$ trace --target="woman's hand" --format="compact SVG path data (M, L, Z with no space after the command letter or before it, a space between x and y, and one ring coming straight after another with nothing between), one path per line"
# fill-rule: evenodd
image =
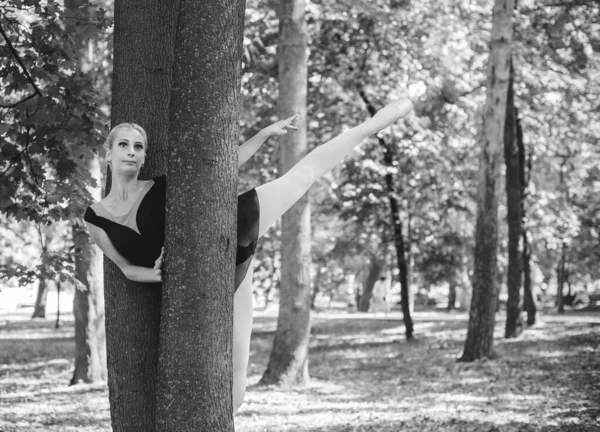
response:
M286 134L288 131L288 129L295 130L299 129L291 123L299 117L299 114L296 114L286 119L281 120L266 127L267 128L262 129L266 136L280 136Z
M157 282L162 282L162 267L164 256L164 245L161 249L161 253L159 257L156 260L153 269L155 272L156 277L158 278Z

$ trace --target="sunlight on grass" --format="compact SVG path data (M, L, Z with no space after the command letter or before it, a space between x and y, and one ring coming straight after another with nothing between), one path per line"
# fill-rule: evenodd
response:
M419 432L541 431L556 432L584 426L600 430L600 411L593 401L600 400L600 359L597 352L600 342L600 325L551 323L542 328L527 330L521 338L504 340L501 333L495 343L499 356L495 361L484 360L468 363L456 363L464 344L467 322L430 314L416 315L416 342L406 342L403 337L403 323L397 319L374 319L346 314L331 314L334 318L322 313L314 320L310 346L310 383L307 387L288 390L257 385L267 364L275 329L276 316L264 314L256 320L252 339L247 397L236 420L236 430L243 432L287 432L346 431ZM72 323L58 330L52 329L52 322L38 322L18 322L0 328L0 431L63 432L110 432L108 394L106 384L67 386L72 373Z

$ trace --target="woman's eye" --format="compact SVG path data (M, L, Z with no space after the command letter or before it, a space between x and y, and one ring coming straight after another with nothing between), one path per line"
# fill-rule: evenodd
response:
M119 145L120 146L122 147L127 145L128 144L124 142L120 142Z
M138 150L142 150L143 148L143 146L138 144L138 145L135 146L135 149Z

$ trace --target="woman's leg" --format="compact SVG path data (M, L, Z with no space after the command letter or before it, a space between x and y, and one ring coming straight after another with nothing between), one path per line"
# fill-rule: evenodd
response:
M376 113L372 118L334 138L310 152L285 174L273 181L256 188L260 207L259 232L260 237L296 202L305 194L314 182L341 162L351 151L368 137L388 126L395 121L407 115L412 109L412 103L407 97L387 105Z
M234 296L233 338L232 360L233 366L233 401L234 415L242 404L244 397L246 386L246 375L249 358L250 340L253 319L252 314L253 310L252 281L253 268L252 262L244 279L239 286Z

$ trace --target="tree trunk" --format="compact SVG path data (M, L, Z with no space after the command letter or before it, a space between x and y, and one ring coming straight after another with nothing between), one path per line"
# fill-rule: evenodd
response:
M386 187L390 208L391 223L394 230L394 244L396 249L397 265L399 270L399 274L401 289L401 306L403 314L403 320L405 327L405 334L407 341L413 339L413 332L414 328L410 312L411 307L410 302L410 291L408 281L408 268L402 230L402 222L400 219L398 203L392 172L394 165L394 156L391 144L385 141L381 135L378 135L379 144L385 149L384 158L384 165L388 168L385 177ZM376 111L374 106L368 98L365 92L361 89L359 93L366 105L371 116L375 115Z
M233 431L232 369L233 306L235 263L237 188L237 153L241 63L245 2L238 0L209 0L205 1L181 0L179 7L174 54L169 130L169 142L165 239L165 277L162 298L157 396L157 431Z
M448 312L452 311L455 307L457 294L456 285L457 287L456 281L454 278L453 279L449 281L449 290L448 299L447 310Z
M148 135L148 152L140 179L150 178L166 173L166 155L168 147L168 129L172 63L178 2L152 0L116 0L115 5L115 20L112 91L112 126L124 122L136 122L145 128ZM104 260L105 277L106 333L109 397L113 432L155 432L156 378L157 373L161 290L160 285L129 282L111 260ZM110 189L110 175L106 182L106 194Z
M495 317L497 259L498 197L496 183L500 176L500 161L506 108L512 35L512 17L514 6L514 0L495 0L494 5L488 73L486 104L484 113L482 150L481 154L478 204L475 237L476 242L474 260L473 289L467 335L461 361L471 361L484 357L494 357L493 340Z
M385 260L376 255L373 255L370 262L369 269L366 279L363 284L363 289L357 304L357 308L359 312L368 312L369 310L372 293L375 283L379 277L385 265Z
M310 306L311 310L315 310L315 305L316 299L320 291L321 285L323 278L323 274L319 269L313 283L311 294Z
M527 314L527 325L531 326L536 324L537 306L537 300L534 294L531 281L531 264L530 266L531 252L528 240L527 231L524 229L522 233L523 248L522 255L524 299L524 308Z
M531 153L526 155L521 124L518 114L518 110L515 111L516 129L516 140L518 147L521 190L521 213L522 259L523 282L524 304L524 308L527 313L527 324L531 326L536 324L537 304L537 300L531 282L531 248L528 239L528 232L526 224L526 219L525 200L528 192L527 189L532 168L532 160Z
M520 243L522 227L522 217L521 213L522 203L522 189L520 171L519 149L517 141L516 124L516 116L514 96L514 69L511 63L506 109L506 117L504 131L504 155L506 167L506 191L508 234L508 253L507 286L508 293L506 322L505 329L505 338L513 338L519 336L522 329L521 320L521 299L520 299L522 276Z
M73 240L75 247L75 266L76 278L83 285L75 288L73 306L75 334L75 368L70 383L72 385L82 382L88 383L102 380L106 380L106 349L104 323L103 260L102 252L91 242L81 221L72 225ZM84 0L65 0L65 8L68 16L83 20L89 19L89 3ZM101 191L102 177L100 164L97 157L87 161L88 171L97 183L96 188L90 192L94 200L99 201L102 196ZM78 39L81 70L88 73L93 64L93 50L89 49L90 40ZM76 34L78 27L78 21L70 19L65 19L66 30L72 34Z
M564 293L563 293L566 276L565 266L566 256L566 247L563 243L561 250L559 265L557 271L557 305L559 313L564 313Z
M61 286L61 282L60 280L56 282L57 296L57 309L56 316L55 327L57 330L60 326L60 300Z
M75 288L73 303L73 310L75 321L75 368L70 383L72 385L82 382L88 383L106 380L106 350L104 320L103 265L103 258L102 253L97 246L90 244L89 238L82 225L74 225L72 229L76 251L75 258L75 266L76 278L83 286Z
M36 300L33 313L31 318L46 318L46 306L48 291L48 284L44 278L40 278L38 286Z
M467 255L466 251L466 247L463 247L461 253L462 258L458 277L460 282L459 282L457 290L457 298L459 303L458 310L465 312L469 310L471 301L472 293L472 286L469 274L469 264Z
M261 379L261 384L277 384L283 386L305 385L309 382L308 361L308 347L310 332L310 297L311 235L309 198L307 192L282 218L282 244L280 308L274 342L268 365ZM298 130L293 134L282 135L280 146L279 171L282 176L303 157L307 150L305 121L306 115L307 71L307 33L305 19L305 0L281 0L279 8L279 44L278 53L279 75L279 89L278 112L280 118L286 118L296 113L301 113Z
M386 177L386 182L390 207L391 216L393 223L395 244L397 255L397 265L399 270L399 274L401 289L401 306L403 314L403 320L405 327L405 335L407 340L413 339L413 333L414 329L412 319L410 313L410 305L407 264L405 255L403 234L402 233L402 223L400 219L398 206L393 184L392 173L388 170ZM392 167L392 153L390 148L386 146L385 160L386 166Z

